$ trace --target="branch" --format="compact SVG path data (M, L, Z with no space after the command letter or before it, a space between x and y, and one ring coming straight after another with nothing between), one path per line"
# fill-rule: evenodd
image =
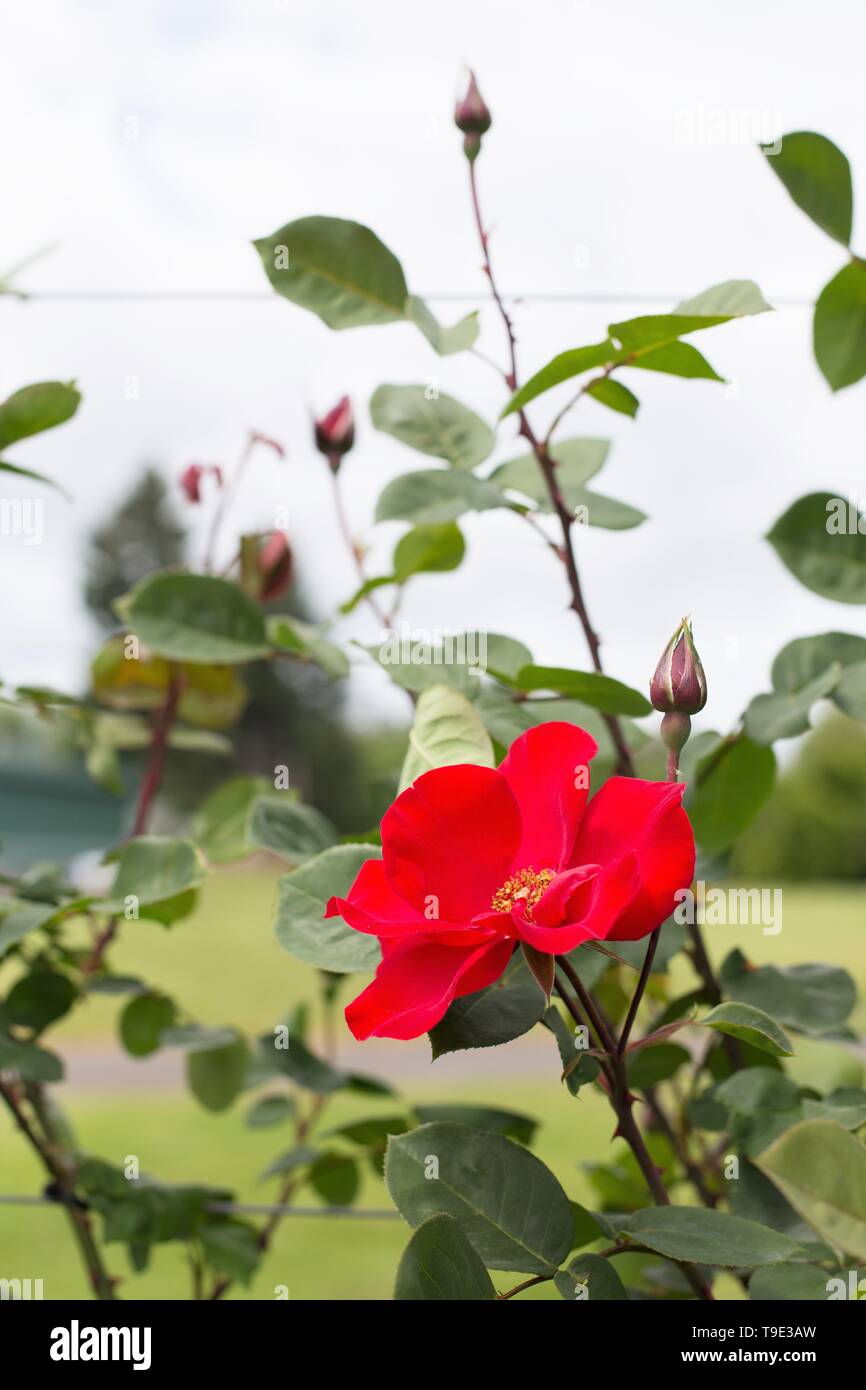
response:
M10 1111L18 1127L39 1158L51 1179L57 1196L67 1213L95 1296L103 1301L116 1299L113 1280L104 1267L100 1252L93 1236L90 1216L74 1193L74 1179L61 1159L56 1154L52 1132L42 1137L29 1119L21 1104L15 1085L0 1079L0 1094ZM41 1097L38 1087L33 1087L31 1097L34 1108ZM40 1107L39 1113L43 1126L47 1118L44 1109Z
M601 673L603 669L600 654L600 641L593 627L582 591L573 542L572 528L574 519L561 493L556 476L556 465L545 444L537 438L524 411L519 411L520 433L528 442L542 472L553 507L560 524L563 543L559 554L565 569L571 594L571 607L579 619L588 646L595 671ZM471 201L483 257L483 268L507 335L510 364L510 370L503 373L506 384L513 393L518 387L516 339L512 320L499 291L493 271L489 250L489 239L482 220L474 160L469 160L469 169ZM616 751L620 771L632 777L635 773L633 759L618 718L612 715L603 715Z

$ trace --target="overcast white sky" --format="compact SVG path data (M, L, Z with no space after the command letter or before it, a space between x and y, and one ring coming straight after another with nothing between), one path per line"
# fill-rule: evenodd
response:
M32 291L265 291L252 239L313 211L357 218L373 227L400 257L413 291L483 293L466 196L465 166L449 115L465 62L474 65L495 119L478 167L499 277L509 293L657 294L659 309L728 277L755 278L768 298L813 299L843 254L795 208L754 147L755 140L810 127L831 136L851 158L860 208L866 183L866 92L862 78L866 16L848 0L731 0L725 5L588 0L440 0L434 8L397 1L155 0L134 6L83 0L6 0L0 58L3 199L0 268L49 242L59 248L24 276ZM52 473L76 496L72 506L44 492L46 536L40 547L0 538L4 679L72 684L80 680L91 634L79 604L83 537L128 488L143 460L157 459L171 477L191 460L231 462L250 426L277 435L290 449L286 464L264 460L240 507L244 525L268 526L282 503L311 593L321 614L352 592L353 576L331 516L327 476L309 441L308 414L349 391L362 412L358 444L344 470L350 511L364 531L383 482L420 459L370 427L365 404L377 383L436 380L492 420L502 404L501 387L481 363L465 357L439 361L409 326L331 333L315 318L273 296L243 303L2 301L2 394L34 380L76 377L86 400L74 423L17 447L14 461ZM712 688L705 723L725 726L766 682L772 655L788 637L835 628L866 633L864 612L807 594L760 538L794 497L818 488L862 495L866 384L832 397L811 357L809 309L791 308L706 333L701 347L734 387L644 376L632 383L644 404L637 424L586 403L570 432L611 436L615 446L598 488L641 506L652 519L633 533L585 532L578 537L584 583L610 672L643 688L677 618L690 610ZM416 580L403 611L422 627L480 626L524 637L544 663L588 664L554 561L517 520L498 514L467 519L468 561L456 575ZM517 312L523 374L645 305L597 302L521 305ZM376 672L360 682L366 710L403 710ZM370 569L385 565L399 527L380 528ZM501 357L500 325L485 307L482 347ZM512 424L501 427L497 458L515 453ZM375 637L361 614L344 631Z

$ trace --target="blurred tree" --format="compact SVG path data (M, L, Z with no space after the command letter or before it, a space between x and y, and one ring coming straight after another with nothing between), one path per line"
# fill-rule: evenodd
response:
M826 718L805 740L794 764L783 774L762 812L738 843L731 865L734 876L752 879L866 879L866 731L861 724L840 714Z
M88 607L101 624L115 629L119 623L112 603L149 573L183 563L186 533L170 501L165 481L154 467L147 466L141 478L108 520L93 533L88 546L85 595Z

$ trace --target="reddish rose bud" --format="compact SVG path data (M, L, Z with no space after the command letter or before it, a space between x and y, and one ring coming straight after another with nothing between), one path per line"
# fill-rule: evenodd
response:
M190 464L181 475L179 479L180 486L190 503L199 503L201 499L201 488L202 480L205 475L210 474L215 478L217 487L222 487L223 478L221 468L217 465Z
M256 538L257 548L255 559L257 596L263 602L268 602L280 596L290 585L293 575L293 555L286 536L284 532L276 530L264 536Z
M251 431L250 436L250 442L266 446L273 450L281 459L286 457L286 451L283 445L271 437L256 431Z
M491 113L480 93L474 73L470 70L467 90L463 98L456 105L454 115L455 124L465 134L484 135L490 127L492 122Z
M470 70L468 87L465 95L456 105L454 114L455 124L464 134L464 151L470 162L474 161L480 151L481 145L481 137L490 127L492 120L491 114L479 91L474 73Z
M315 441L317 449L328 459L333 471L337 472L342 456L352 448L354 441L354 424L352 406L348 396L343 396L335 407L323 417L315 421Z
M664 651L650 685L650 700L655 709L665 713L674 712L689 715L699 712L705 706L707 698L707 685L702 665L694 644L690 621L684 618Z

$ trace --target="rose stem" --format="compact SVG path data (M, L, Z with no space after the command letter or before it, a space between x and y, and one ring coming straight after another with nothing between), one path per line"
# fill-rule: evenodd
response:
M527 441L539 465L562 532L563 547L558 551L566 573L571 593L571 606L581 624L595 671L601 673L603 669L600 653L600 641L591 621L581 587L572 534L573 516L567 506L559 488L556 476L556 466L545 444L537 438L523 410L519 411L520 433ZM512 320L500 293L493 271L489 248L489 236L485 230L481 211L474 160L468 160L472 207L483 258L483 269L507 335L510 364L510 369L503 374L507 386L513 392L518 389L516 338ZM617 716L605 714L604 719L616 750L619 770L627 775L635 775L633 759Z

